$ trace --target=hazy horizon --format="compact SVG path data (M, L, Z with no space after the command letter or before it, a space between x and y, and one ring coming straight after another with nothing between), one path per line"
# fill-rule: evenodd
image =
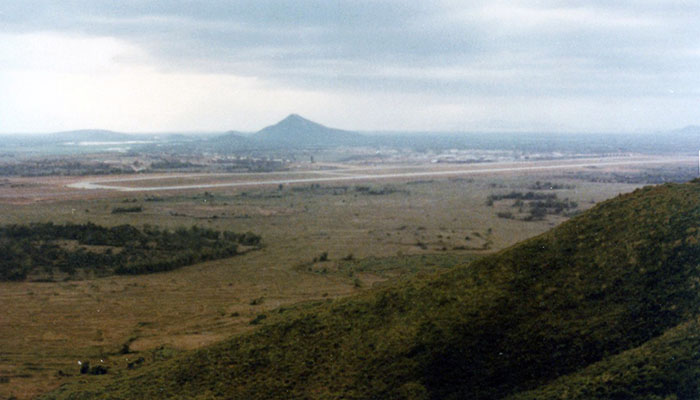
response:
M573 135L600 134L622 135L633 134L649 135L660 133L666 133L691 128L696 128L700 131L700 126L693 124L689 125L668 127L664 129L652 130L618 131L559 131L537 130L490 130L486 129L476 130L362 130L345 127L334 126L313 120L329 128L339 129L359 133L365 135L449 135L476 134L550 134ZM254 130L241 130L234 128L223 130L190 130L134 131L125 131L99 127L77 127L73 129L46 131L4 132L0 132L0 136L42 136L66 133L85 132L109 132L136 136L153 135L185 135L202 136L232 133L244 135L252 135L265 128L276 124L280 121L273 121Z
M700 4L681 1L610 4L600 1L445 1L419 3L391 0L373 2L304 0L300 1L212 1L195 5L178 1L125 2L28 0L20 2L0 0L0 131L4 134L49 133L90 128L135 133L256 131L294 113L327 126L364 132L598 132L615 133L667 131L700 124L700 41Z
M524 135L533 134L540 134L583 135L590 134L599 135L603 134L618 135L638 134L647 135L677 131L689 128L700 128L696 125L688 125L681 127L669 127L663 130L635 131L618 131L614 132L594 131L556 131L536 130L528 131L486 130L454 130L450 131L444 130L359 130L348 127L331 126L317 121L312 121L330 128L334 128L358 133L364 135L390 135L445 135L492 134L520 134ZM0 136L33 136L38 137L65 133L86 132L107 132L137 136L158 135L172 135L213 136L231 133L240 134L245 136L252 135L265 128L273 125L281 121L274 121L255 130L239 130L234 128L225 130L180 130L158 131L123 131L105 128L80 128L50 131L20 132L0 132Z

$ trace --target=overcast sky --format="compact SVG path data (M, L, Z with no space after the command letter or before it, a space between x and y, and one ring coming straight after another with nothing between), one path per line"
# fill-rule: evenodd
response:
M332 127L363 130L522 131L656 131L700 123L700 0L572 1L478 1L306 0L284 1L250 0L225 1L143 0L0 0L0 132L44 132L85 128L100 128L131 132L257 130L293 112Z

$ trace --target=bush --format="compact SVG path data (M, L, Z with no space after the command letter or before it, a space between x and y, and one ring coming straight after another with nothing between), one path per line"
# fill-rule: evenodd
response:
M267 315L265 314L258 314L254 319L250 321L250 325L256 325L260 323L265 319L267 318Z
M264 301L264 297L261 297L253 299L248 303L251 305L259 305L263 303Z
M144 211L142 206L135 206L133 207L119 207L113 208L111 212L112 214L125 213L136 213Z
M89 374L94 375L103 375L108 373L108 368L101 365L97 365L97 366L91 368L89 372Z

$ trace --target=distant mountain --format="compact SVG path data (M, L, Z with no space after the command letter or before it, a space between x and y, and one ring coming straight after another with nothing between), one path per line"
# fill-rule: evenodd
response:
M674 133L684 135L692 135L697 137L700 136L700 126L692 125L690 125L683 128L676 130L672 131L672 133Z
M289 147L325 147L351 144L356 143L364 137L356 132L330 128L304 118L296 114L292 114L281 121L274 125L266 127L252 135L251 139L258 141L260 143L270 146Z
M228 143L234 144L237 143L247 143L252 140L247 136L241 132L235 131L229 131L221 135L209 139L210 141L223 144Z
M167 140L157 135L151 134L128 134L106 130L90 129L51 133L7 135L0 140L0 147L19 154L63 155L102 151L106 151L118 144L131 147L143 146L150 142Z
M196 136L178 133L170 133L164 135L163 138L165 141L178 142L199 140Z
M292 114L276 124L262 129L252 134L245 134L241 132L233 131L210 139L200 145L219 151L230 151L252 149L301 148L320 148L361 143L365 137L355 132L330 128L304 118L296 114Z
M210 138L199 142L197 146L198 148L216 152L219 153L234 152L244 150L248 150L257 147L254 140L240 132L236 131L228 131L227 133Z
M48 399L110 398L115 399L199 398L216 399L501 399L506 400L605 399L700 399L700 179L684 184L670 184L643 188L600 204L551 231L474 262L438 275L417 277L352 297L266 312L264 324L255 331L133 371L60 388L44 397Z
M141 140L148 136L142 135L134 135L106 130L92 129L86 129L84 130L79 130L59 132L48 135L47 138L53 139L58 141L81 142L105 142L118 141Z
M222 133L191 133L129 134L107 130L91 129L68 131L49 134L7 135L0 140L0 148L41 146L45 144L62 145L61 152L70 151L64 143L98 142L157 141L155 145L138 145L141 150L198 151L225 153L253 150L274 150L326 148L340 146L361 146L411 148L417 151L457 149L510 150L538 152L602 153L633 152L652 154L693 154L700 149L700 126L692 125L679 129L648 133L575 133L561 134L549 132L537 133L419 132L403 132L362 134L353 131L330 128L292 113L279 122L252 134L233 131ZM80 149L75 145L74 151L95 150L90 148Z

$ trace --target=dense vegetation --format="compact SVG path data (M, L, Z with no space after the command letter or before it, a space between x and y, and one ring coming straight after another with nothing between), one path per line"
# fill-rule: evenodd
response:
M693 399L700 397L700 289L700 179L684 185L674 184L642 189L605 202L549 232L495 254L438 275L418 277L355 297L279 311L263 320L258 330L180 357L114 377L105 376L97 383L64 387L45 397L78 399L213 398L252 399L288 398L347 399Z
M697 169L693 166L689 165L681 167L669 167L647 168L641 171L633 171L624 173L618 172L592 171L583 171L569 172L565 174L566 177L593 182L640 184L660 184L672 182L681 183L692 179L697 176Z
M93 274L99 276L114 274L135 274L165 271L203 261L229 257L238 254L239 245L256 246L260 245L260 237L252 233L221 232L194 226L188 229L182 228L172 231L146 226L142 229L127 225L104 227L90 223L57 225L52 223L37 223L26 225L9 225L0 227L0 280L25 280L29 275L53 277L55 273L61 273L70 277Z
M575 185L559 183L555 183L548 181L545 182L537 181L535 183L529 186L530 189L535 190L550 190L571 189L575 189Z
M55 158L21 159L5 162L0 160L0 176L15 176L30 177L53 176L79 176L153 173L167 171L190 172L237 172L241 171L258 172L280 171L286 168L285 163L281 161L253 158L231 159L216 159L203 163L199 162L201 155L189 156L185 150L181 148L179 156L164 158L149 152L142 153L138 152L129 154L132 158L136 153L143 162L106 162L90 159L95 156L75 156L71 158Z
M113 208L111 212L112 214L127 213L138 213L143 211L143 207L141 206L135 206L131 207L117 207Z
M345 185L333 186L321 185L317 183L313 183L307 186L293 186L291 189L292 192L308 192L316 194L343 195L353 192L357 194L375 196L388 195L396 193L409 194L408 190L401 190L391 185L384 185L380 186L374 185L361 185L351 186Z
M129 165L117 165L94 161L55 159L42 159L40 160L24 160L11 163L0 163L0 176L22 176L26 177L51 176L99 175L120 174L130 174L135 172L133 168Z
M532 192L532 191L525 193L514 191L509 192L511 193L499 194L492 194L487 197L487 205L493 205L493 202L496 201L505 199L526 200L536 200L540 201L545 200L552 200L557 198L557 195L554 193L544 193Z
M493 206L496 201L509 199L514 201L511 206L516 209L518 215L525 213L527 214L519 218L525 221L531 221L542 220L548 215L558 215L565 213L572 216L572 211L578 207L578 203L572 201L567 198L563 199L559 199L556 193L524 192L513 191L505 194L492 194L487 197L486 205ZM516 219L518 216L511 211L501 211L496 213L499 218ZM538 181L536 185L541 185Z

